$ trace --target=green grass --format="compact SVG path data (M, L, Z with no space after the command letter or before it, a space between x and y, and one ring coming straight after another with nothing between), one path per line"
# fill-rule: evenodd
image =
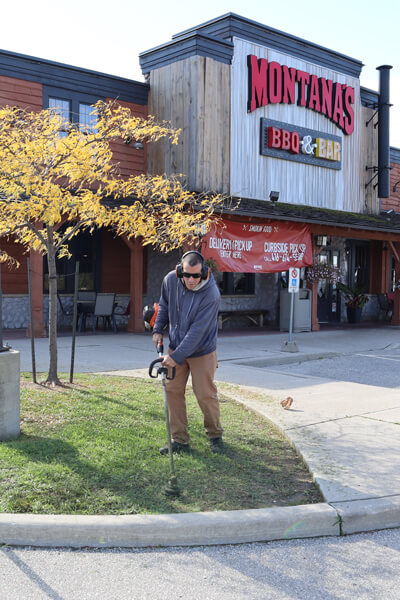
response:
M30 383L29 376L22 376L21 399L21 435L16 441L0 442L0 512L28 512L44 514L139 514L242 509L318 502L322 499L306 467L290 445L275 427L232 401L221 399L221 420L224 427L225 455L212 455L203 429L201 412L192 393L187 394L192 454L176 455L175 468L182 493L179 498L169 498L163 493L169 478L169 458L161 456L158 449L167 442L161 383L139 379L103 376L76 375L74 386L52 389Z

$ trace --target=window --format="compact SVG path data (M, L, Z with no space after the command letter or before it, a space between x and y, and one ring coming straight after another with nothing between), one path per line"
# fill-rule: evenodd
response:
M95 114L93 114L94 110L93 106L89 105L90 104L79 103L79 123L81 131L85 133L94 133L97 131L96 124L97 119Z
M73 293L74 289L75 263L79 259L79 270L78 289L91 291L100 289L100 264L99 260L101 253L101 236L99 231L95 231L93 235L86 231L81 231L78 235L69 242L69 249L72 255L70 259L66 257L56 259L57 277L57 283L58 291L64 293ZM48 269L47 258L44 256L44 291L48 293ZM68 224L64 224L60 229L62 231Z
M223 295L254 295L255 291L255 273L241 273L219 272L214 275L222 296Z
M44 108L54 108L61 117L73 123L79 123L81 130L87 133L96 131L96 120L95 115L91 114L93 111L93 105L101 98L89 95L48 86L44 86L43 99ZM68 135L65 131L62 135Z
M71 121L71 107L69 101L56 98L49 98L49 108L53 109L64 121ZM66 137L68 134L66 128L60 129L60 137Z

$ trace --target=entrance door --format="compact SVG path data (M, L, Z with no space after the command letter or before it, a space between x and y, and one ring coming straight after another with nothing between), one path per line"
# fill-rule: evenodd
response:
M336 283L333 284L325 279L318 282L318 298L317 309L318 321L321 323L336 322L340 322L340 296L338 292ZM323 249L318 256L318 263L339 267L340 261L339 250L329 249Z

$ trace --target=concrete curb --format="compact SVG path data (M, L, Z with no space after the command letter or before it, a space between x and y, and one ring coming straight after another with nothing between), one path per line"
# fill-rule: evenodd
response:
M146 547L187 546L229 544L340 535L340 521L336 510L325 502L320 504L232 511L155 515L92 516L13 514L0 514L0 543L11 545L23 545L47 547Z
M233 358L230 362L244 366L263 368L268 366L272 366L305 362L327 358L332 358L345 355L347 353L341 352L315 352L306 354L302 353L285 354L279 355L277 352L275 356L267 356L262 358L237 360Z
M341 522L341 530L343 535L381 529L400 527L400 495L386 497L362 500L356 500L344 502L335 502L330 504L337 512Z

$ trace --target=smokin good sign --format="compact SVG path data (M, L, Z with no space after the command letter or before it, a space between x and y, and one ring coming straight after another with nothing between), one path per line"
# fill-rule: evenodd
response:
M248 112L269 104L295 104L310 109L322 114L332 121L348 136L354 132L354 111L353 106L355 99L355 92L353 87L311 74L296 68L286 66L274 61L270 62L266 59L257 57L251 54L247 57L248 65Z

